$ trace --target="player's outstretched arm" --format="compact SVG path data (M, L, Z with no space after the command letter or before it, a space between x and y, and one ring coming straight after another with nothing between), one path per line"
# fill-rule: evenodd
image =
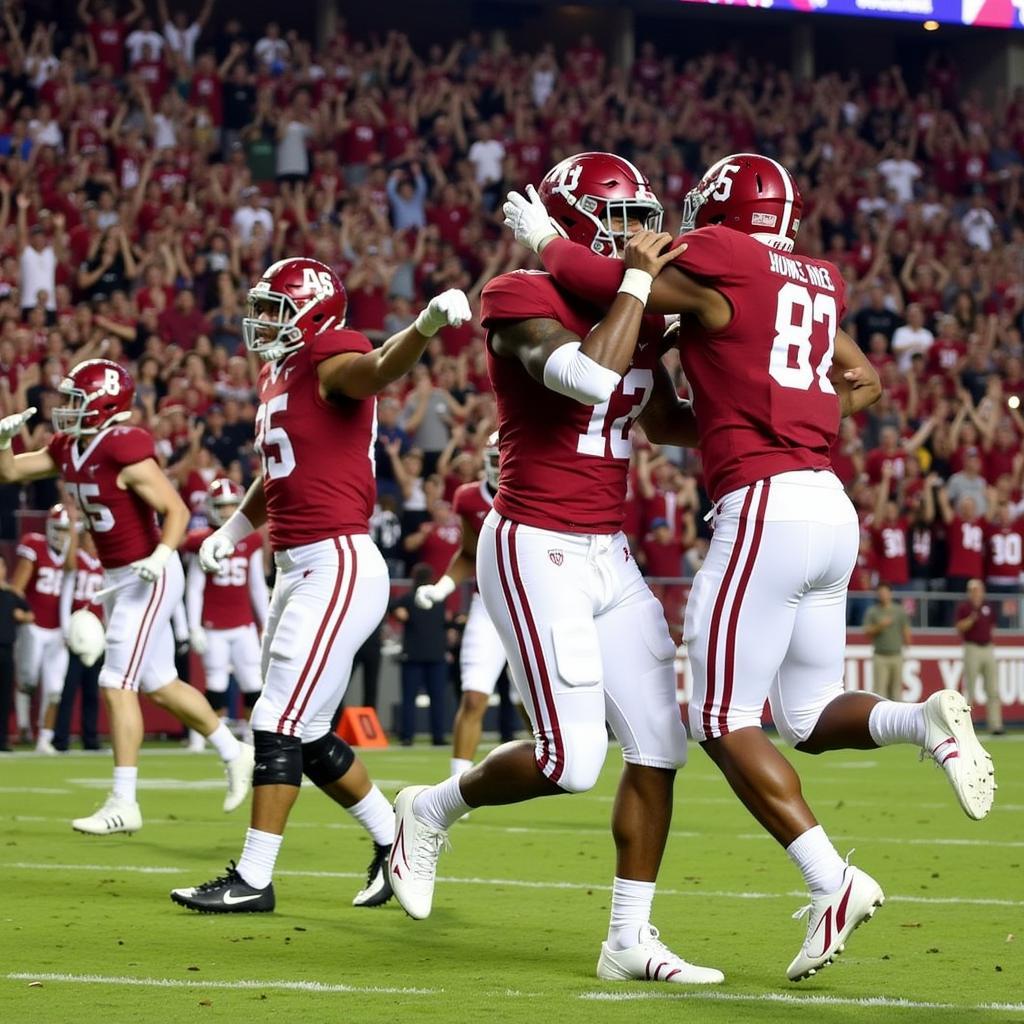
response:
M20 434L25 424L37 411L33 407L22 412L0 419L0 483L23 483L58 475L59 470L47 448L14 456L11 446L14 437Z
M654 382L651 397L638 421L649 441L654 444L662 444L683 447L697 447L699 443L699 432L691 401L679 398L666 367L659 365L654 374Z
M160 577L168 560L184 538L189 519L189 511L178 493L153 458L148 458L123 468L117 481L134 492L162 518L161 540L150 556L133 563L132 568L143 579L151 583Z
M597 405L608 400L628 368L633 355L653 279L673 254L660 254L669 236L641 231L627 243L623 264L626 268L613 301L606 315L582 340L554 319L534 318L500 325L490 338L493 350L499 357L519 359L530 375L550 389L583 404Z
M881 395L881 384L877 372L867 359L863 352L845 331L838 329L836 335L833 365L830 378L840 398L842 416L846 417L857 413L877 402Z
M320 363L317 370L322 389L326 394L358 399L368 398L378 393L388 385L406 374L418 363L431 338L445 326L460 326L473 317L465 293L457 289L449 289L431 300L419 314L413 324L391 336L380 348L364 354L342 353Z
M429 609L437 603L445 601L456 589L459 585L475 575L476 552L478 535L469 519L461 515L462 541L460 548L453 556L445 573L435 583L418 587L414 597L416 603L420 608Z

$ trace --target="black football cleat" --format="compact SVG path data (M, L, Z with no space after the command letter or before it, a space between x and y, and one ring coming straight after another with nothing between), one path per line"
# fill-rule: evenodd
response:
M198 886L171 890L170 897L176 904L201 913L259 913L272 912L275 908L275 897L272 883L263 889L257 889L247 884L240 876L235 866L235 862L231 861L225 874Z
M353 900L352 905L356 907L376 907L385 904L392 898L393 892L387 872L387 863L391 849L391 844L385 845L374 843L374 854L367 871L367 885L357 893Z

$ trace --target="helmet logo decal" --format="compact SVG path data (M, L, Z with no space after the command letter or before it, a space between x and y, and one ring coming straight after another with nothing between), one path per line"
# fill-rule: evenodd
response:
M318 300L331 296L336 292L329 271L317 271L310 267L303 267L303 288L312 291Z
M575 192L579 184L583 169L581 164L576 163L563 167L560 172L556 183L551 190L553 194L562 195L571 206L575 203Z
M718 176L714 183L716 186L715 190L710 193L710 198L714 200L723 202L728 200L731 195L733 184L733 180L732 175L740 170L740 165L728 163L722 166L719 171Z
M120 394L121 388L119 375L115 369L111 368L105 370L102 388L103 392L112 396L116 396Z

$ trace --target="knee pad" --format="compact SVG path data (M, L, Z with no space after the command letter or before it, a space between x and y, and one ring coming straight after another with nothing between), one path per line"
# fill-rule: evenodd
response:
M545 754L556 761L556 770L546 774L564 791L570 793L581 793L591 790L598 780L606 757L608 741L607 729L602 721L599 727L592 725L571 726L562 730L560 741L537 746L541 756L538 760L539 767Z
M211 708L217 712L227 707L227 692L207 691L206 698Z
M305 775L317 786L322 788L333 783L345 775L354 762L355 754L351 747L331 731L323 736L308 743L302 744L302 769Z
M254 692L246 692L242 694L242 698L244 706L251 711L260 696L260 691Z
M253 740L255 751L255 762L253 774L253 787L264 785L286 785L300 787L302 778L303 758L301 739L263 731L254 731Z

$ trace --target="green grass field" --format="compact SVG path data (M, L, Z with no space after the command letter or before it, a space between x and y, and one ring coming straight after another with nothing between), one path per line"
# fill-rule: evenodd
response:
M613 751L599 787L590 794L480 811L452 831L452 851L442 858L432 918L414 923L394 903L373 911L349 906L369 857L369 842L347 817L313 790L302 792L279 861L275 915L198 916L170 904L168 889L209 879L239 852L248 809L222 816L219 764L212 755L186 755L167 747L146 749L142 766L144 829L133 837L95 838L73 834L67 822L101 802L109 783L109 757L74 755L56 760L22 754L0 760L0 872L5 881L0 919L0 1020L6 1024L151 1021L530 1021L789 1021L1024 1021L1024 736L992 743L1000 789L992 816L978 824L962 816L943 774L909 748L798 759L810 800L842 853L856 846L856 862L882 882L888 903L853 939L837 964L799 986L786 982L784 970L802 939L804 924L789 917L804 901L797 874L782 851L761 835L697 747L678 784L675 818L653 917L665 940L685 957L724 969L728 981L715 990L598 982L592 974L607 924L612 857L608 823L619 758ZM447 769L447 750L397 749L366 754L371 770L389 796L407 782L436 781Z

